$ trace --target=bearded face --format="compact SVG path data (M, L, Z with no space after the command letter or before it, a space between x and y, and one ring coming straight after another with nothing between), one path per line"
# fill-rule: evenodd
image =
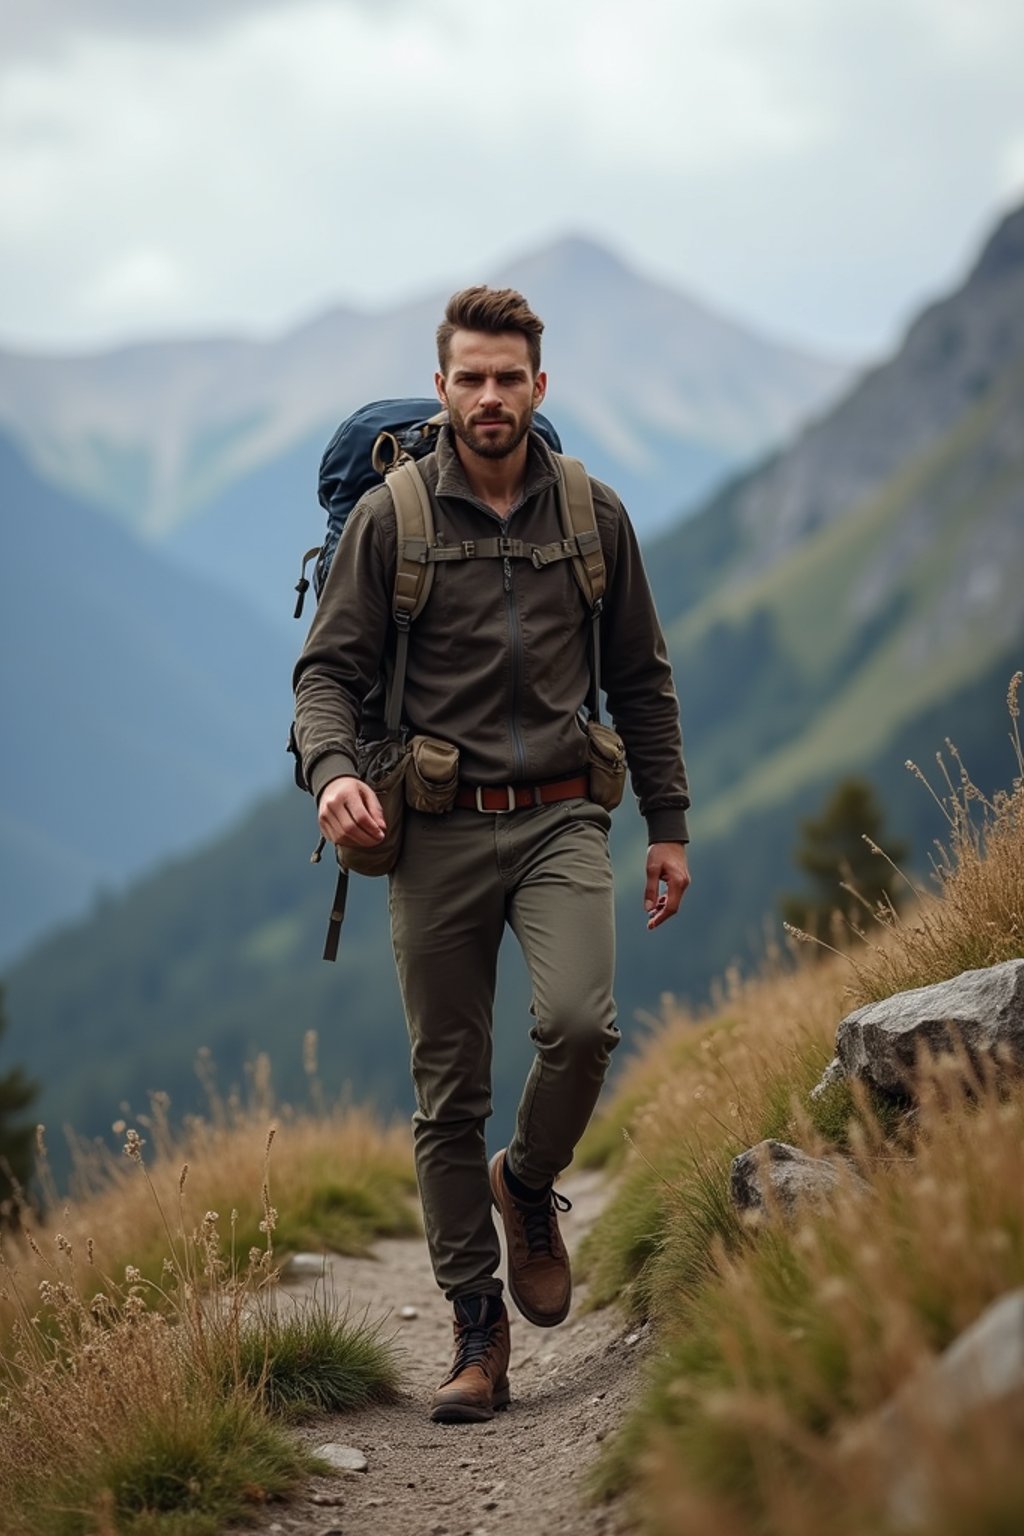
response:
M510 410L495 411L484 407L465 416L453 403L449 402L449 418L452 429L464 444L481 457L499 459L506 457L514 451L523 440L530 427L534 413L532 407L518 414Z
M525 336L516 332L494 334L457 330L451 340L445 375L436 375L437 390L448 411L451 428L462 443L474 454L493 461L513 454L524 440L546 388L546 375L533 373Z

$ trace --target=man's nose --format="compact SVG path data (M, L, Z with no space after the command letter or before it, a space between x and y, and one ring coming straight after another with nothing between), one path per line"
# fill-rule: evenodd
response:
M499 404L502 398L496 376L488 376L484 379L481 395L481 404Z

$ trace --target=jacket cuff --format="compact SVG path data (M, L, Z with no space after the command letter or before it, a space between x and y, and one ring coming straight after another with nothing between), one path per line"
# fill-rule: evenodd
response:
M329 782L338 777L347 776L358 777L356 766L350 757L340 751L331 751L316 760L307 776L312 794L317 801Z
M686 814L682 809L669 807L650 811L646 817L649 843L666 842L689 842L689 835Z

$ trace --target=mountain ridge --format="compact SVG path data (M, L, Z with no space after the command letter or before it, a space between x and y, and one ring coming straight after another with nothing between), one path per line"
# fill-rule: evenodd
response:
M339 418L367 399L425 393L434 374L433 335L447 295L432 294L371 314L337 306L275 338L205 338L198 342L148 342L55 360L0 350L0 423L28 452L38 472L111 510L147 537L161 539L197 517L238 480L309 440L326 440ZM849 374L844 366L771 342L635 271L594 244L571 239L508 264L498 280L522 287L547 321L547 359L566 424L566 435L607 455L608 479L620 468L634 489L639 522L673 512L739 458L754 455L786 433ZM678 489L671 482L671 452L693 442L693 469L680 459ZM608 335L609 318L633 311L637 320L623 337ZM605 324L579 311L583 297L599 290ZM645 348L655 378L629 374L637 347ZM646 304L659 317L653 325L639 312Z

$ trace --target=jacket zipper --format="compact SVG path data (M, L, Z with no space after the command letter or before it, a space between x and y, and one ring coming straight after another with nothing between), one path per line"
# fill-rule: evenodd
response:
M518 723L518 712L523 650L521 629L513 591L511 558L503 556L503 583L511 644L510 731L513 755L515 781L522 781L526 775L526 757L525 744Z

